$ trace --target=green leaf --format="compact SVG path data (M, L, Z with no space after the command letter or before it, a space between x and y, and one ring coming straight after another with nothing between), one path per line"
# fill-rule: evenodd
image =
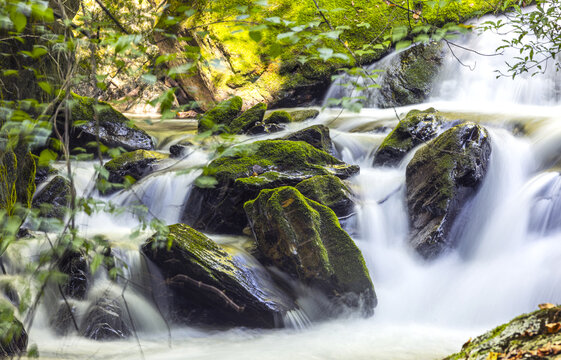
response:
M399 41L395 46L395 50L398 51L402 49L406 48L410 46L412 42L408 40L404 40L406 41Z
M218 182L215 177L211 176L200 176L195 180L195 184L197 187L204 188L214 188L218 183Z
M260 42L262 39L262 33L259 31L250 31L249 34L250 38L254 41L256 42Z
M49 94L52 94L52 88L50 84L46 82L42 81L40 82L38 82L38 86L44 91Z
M3 70L3 76L9 76L18 75L18 70L15 70L11 69L9 70Z
M44 149L46 150L42 150L39 156L38 165L42 167L44 167L49 166L50 162L56 160L57 158L57 153L49 149Z
M10 17L15 28L16 32L21 32L25 27L27 23L27 17L22 13L17 10L16 10L14 11L13 11Z
M101 264L102 264L104 257L105 256L99 253L96 253L93 258L91 262L90 267L92 273L95 273Z

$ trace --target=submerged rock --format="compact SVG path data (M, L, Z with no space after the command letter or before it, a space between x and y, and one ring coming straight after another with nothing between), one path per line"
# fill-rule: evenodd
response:
M22 324L15 316L15 308L7 301L0 299L0 358L17 356L26 351L28 340L28 336Z
M258 122L262 122L268 106L264 103L258 103L258 104L249 109L233 120L231 122L229 125L230 132L233 134L239 134L247 132L250 129L255 126Z
M445 54L442 43L433 42L428 44L420 44L412 47L396 55L396 57L385 72L380 84L380 98L377 105L382 108L387 108L415 104L424 102L431 93L434 81L442 65Z
M431 108L423 111L413 110L409 112L403 120L401 120L391 133L386 137L377 150L374 156L373 166L393 166L398 165L408 152L417 146L434 138L442 129L445 119L441 117L435 109Z
M108 182L121 184L125 182L126 177L130 177L134 181L139 180L154 170L154 164L159 160L167 158L168 156L159 152L143 150L136 150L136 151L125 153L105 163L104 167L109 173ZM106 194L119 190L113 187L106 190L103 192Z
M222 125L227 126L238 116L242 109L243 101L239 96L235 96L227 100L219 103L200 117L198 123L198 132L200 133L211 130L216 131L215 127Z
M323 175L321 176L315 176L305 180L296 185L295 188L303 194L307 198L323 204L333 210L338 217L343 217L353 213L354 207L353 195L348 187L344 184L342 180L335 176L331 175Z
M81 326L80 333L85 337L95 340L113 340L126 338L132 334L128 324L124 321L125 314L119 303L116 299L109 298L109 294L104 294L94 305L89 308Z
M322 150L331 154L333 150L333 145L329 133L329 128L324 125L313 125L313 126L303 129L294 133L283 138L284 140L297 141L304 141L318 149Z
M72 122L77 125L74 125L71 130L71 148L80 147L97 154L97 145L93 146L89 143L97 143L98 135L100 142L110 148L122 147L127 151L133 151L138 149L151 150L155 147L152 140L147 133L134 125L122 114L114 109L107 103L89 98L72 94L70 105ZM63 133L63 128L60 123L59 126Z
M277 189L263 190L255 200L248 201L244 206L259 249L266 259L284 271L313 287L321 290L334 300L354 307L363 306L364 313L371 314L377 302L373 286L361 252L347 233L342 229L334 212L327 207L305 197L294 187L282 187Z
M71 188L69 180L62 176L56 176L39 191L35 195L32 203L33 207L40 209L40 215L44 217L63 219L69 207L71 199Z
M202 231L229 233L242 233L243 228L247 225L247 220L243 210L243 204L247 201L255 198L262 189L274 188L287 185L293 186L306 179L318 175L334 175L340 178L344 179L359 172L358 166L346 164L323 151L317 149L306 143L280 140L266 140L234 147L229 154L220 157L211 162L207 168L207 172L216 178L217 184L214 188L194 187L191 191L185 207L182 221ZM255 171L257 165L261 170Z
M459 211L476 192L486 175L491 151L491 141L488 133L482 126L471 123L466 123L454 127L446 131L418 151L408 165L406 171L407 203L411 226L410 242L419 254L427 259L434 258L447 249L454 245L453 240L449 238L450 229Z
M543 303L540 310L519 316L507 323L499 326L492 330L465 343L460 352L449 356L444 360L481 360L494 359L498 360L517 359L558 359L561 354L561 307Z
M260 286L260 281L252 270L232 256L203 234L183 224L177 224L169 227L167 242L157 242L152 238L142 246L142 252L157 265L175 294L174 298L175 306L190 314L191 320L202 322L270 328L282 325L282 315L296 307L290 297L270 291L273 289Z

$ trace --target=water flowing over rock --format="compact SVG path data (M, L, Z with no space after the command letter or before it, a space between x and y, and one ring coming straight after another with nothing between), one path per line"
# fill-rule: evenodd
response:
M21 322L14 316L15 309L10 303L4 300L0 299L0 358L17 356L26 351L28 340L28 336Z
M198 122L198 133L209 131L217 132L219 126L227 126L238 116L242 109L243 101L240 97L236 96L218 104L201 116Z
M282 316L297 306L290 297L264 286L251 269L240 262L203 234L183 224L170 225L167 241L160 242L150 239L142 248L142 252L158 266L167 282L175 294L175 307L180 309L192 321L198 322L270 328L282 325ZM168 243L172 246L167 248Z
M126 338L132 334L131 330L128 324L124 321L126 314L123 310L120 303L115 299L111 299L109 294L104 294L87 312L87 314L82 324L81 334L86 337L95 340L112 340Z
M152 139L146 132L131 124L129 120L122 114L114 109L107 103L89 98L72 94L69 104L71 111L71 118L74 123L78 122L79 124L72 127L71 132L71 148L76 147L80 147L95 153L97 150L97 145L93 146L87 144L94 142L96 145L98 137L100 142L110 148L121 147L128 151L132 151L140 149L147 150L152 150L154 146ZM57 120L57 126L60 127L60 133L64 132L63 120Z
M356 174L359 170L358 166L346 164L326 153L317 149L306 143L280 140L266 140L236 147L230 152L216 159L209 164L208 170L215 178L218 184L213 188L204 188L195 186L192 190L184 208L183 222L201 231L231 233L241 233L248 223L243 210L243 204L247 201L255 198L262 189L268 189L288 185L293 186L306 179L318 175L334 175L340 178L344 179Z
M507 323L503 324L484 334L464 344L460 352L446 358L445 360L478 360L495 359L499 360L518 359L558 359L561 352L561 307L543 303L540 310L519 316Z
M413 110L408 113L405 118L401 120L391 133L386 137L375 153L373 166L396 166L405 156L405 155L415 147L434 138L440 131L445 120L440 116L436 110L431 108L423 111Z
M350 306L357 307L363 304L363 311L370 315L377 302L372 283L361 252L347 233L341 228L334 212L327 207L305 197L294 187L282 187L280 188L261 191L257 199L247 202L244 207L246 212L259 249L267 260L310 286L320 289L334 299Z
M426 259L432 259L451 247L455 245L449 235L453 223L459 211L475 193L481 184L486 174L491 151L491 146L489 134L483 127L472 123L466 123L452 128L446 131L417 152L407 167L406 174L407 202L411 226L410 242L417 252Z
M343 181L337 177L332 175L323 175L321 176L316 176L305 180L296 185L295 188L307 198L315 201L332 209L338 217L343 217L349 215L353 212L355 205L353 199L354 197L351 191Z
M324 151L328 153L332 153L333 149L333 145L329 133L329 128L324 125L313 125L313 126L303 129L294 133L283 138L284 140L297 141L304 141L318 149Z
M67 249L58 261L58 267L60 271L68 276L67 281L61 285L61 289L66 295L76 299L84 299L90 282L90 276L89 265L86 256L76 251L68 250Z

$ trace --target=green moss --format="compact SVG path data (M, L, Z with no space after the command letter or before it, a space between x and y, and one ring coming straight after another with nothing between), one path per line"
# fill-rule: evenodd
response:
M264 103L259 103L254 106L233 120L229 125L230 133L235 134L242 133L248 130L252 127L258 122L262 121L268 106Z
M314 109L306 109L302 110L298 110L290 111L289 113L292 118L293 123L294 122L301 122L306 120L315 118L319 115L319 111Z
M137 151L128 152L121 155L107 162L104 166L108 171L116 171L128 165L141 161L148 159L159 160L164 159L169 157L168 155L153 151L143 150L135 150Z
M235 96L218 104L207 112L199 119L198 130L199 132L203 132L211 130L215 128L215 126L222 125L228 126L232 120L236 118L242 109L243 101L240 96Z
M284 111L275 111L266 116L264 122L267 124L284 124L293 122L293 118L292 117L288 112Z
M337 213L337 208L341 206L352 206L352 202L350 199L351 193L349 189L338 177L331 175L325 175L321 176L315 176L301 182L295 186L303 195L310 199L320 203L332 209Z

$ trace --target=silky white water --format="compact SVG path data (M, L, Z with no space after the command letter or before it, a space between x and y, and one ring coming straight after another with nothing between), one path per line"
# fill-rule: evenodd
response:
M554 73L530 78L496 80L493 71L502 67L507 56L478 57L474 53L457 51L456 55L466 64L476 65L474 72L461 65L452 57L448 57L431 102L394 109L363 109L358 115L328 108L315 120L293 125L290 132L317 122L330 126L336 155L346 162L361 165L361 173L350 180L357 197L356 214L344 224L362 251L374 283L379 303L372 318L364 319L357 314L347 314L337 319L311 324L306 312L289 314L292 328L273 330L236 329L216 330L174 325L169 331L151 297L142 289L112 283L102 274L96 280L83 306L100 296L126 297L131 309L131 318L138 326L138 341L133 337L123 341L95 342L73 335L59 337L49 329L46 310L39 313L38 320L30 330L30 343L36 343L43 358L135 359L143 356L150 359L375 359L438 359L460 350L463 342L519 314L536 309L539 303L561 303L561 268L557 265L561 253L561 176L558 171L561 146L561 115L558 92L559 75ZM453 230L458 247L430 264L423 260L408 247L409 224L406 203L405 170L413 152L396 168L371 167L373 153L392 127L411 109L424 109L432 106L441 111L458 113L458 117L480 122L491 133L492 151L488 173L476 196L462 209ZM183 170L207 163L209 154L201 150L191 153L178 163L171 162L127 189L105 198L92 187L93 164L76 164L74 177L79 192L126 207L121 215L99 213L92 216L80 215L77 220L83 235L102 234L120 250L119 257L129 265L124 272L126 278L140 282L147 269L137 250L147 235L131 241L128 234L139 225L137 205L146 205L146 218L158 217L168 224L179 222L184 201L198 173ZM484 53L493 53L498 40L491 33L480 38L465 38L461 44ZM259 272L264 269L249 255L239 248L238 255ZM513 124L524 124L527 135L513 135ZM221 237L216 242L238 244L240 240ZM33 252L19 254L22 258L33 256ZM334 87L329 96L341 94Z

